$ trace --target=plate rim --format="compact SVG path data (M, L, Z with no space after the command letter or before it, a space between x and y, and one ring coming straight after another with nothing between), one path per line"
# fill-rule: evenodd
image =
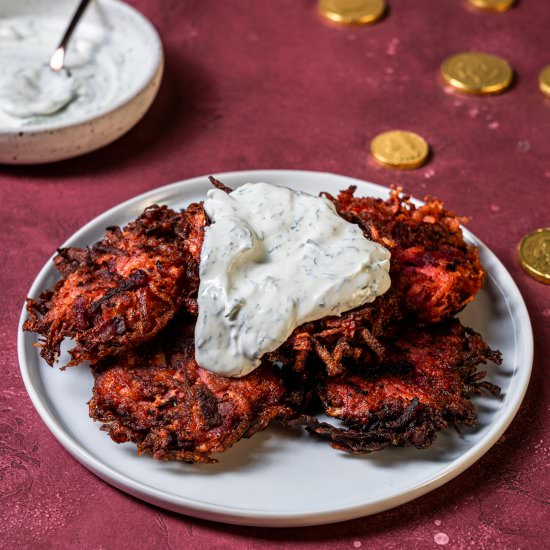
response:
M42 421L63 447L78 461L100 478L119 489L149 503L180 513L204 519L239 525L270 527L290 527L326 524L349 520L382 512L413 500L441 486L459 475L476 462L493 447L515 417L524 398L531 376L534 348L532 325L524 299L512 276L493 251L464 226L463 231L468 240L483 250L513 293L514 312L510 305L511 295L504 294L508 312L514 324L518 319L523 323L524 339L523 357L518 360L516 386L520 386L507 406L507 412L492 425L484 437L441 470L438 475L422 479L412 486L390 496L366 503L353 504L334 509L314 510L310 512L288 512L284 513L262 510L253 510L211 503L173 494L136 481L121 474L91 454L69 435L43 402L31 379L31 369L26 361L26 341L31 335L22 331L22 325L27 316L24 304L18 326L18 356L21 375L27 392ZM168 193L179 187L204 182L207 176L203 175L182 180L144 192L108 209L85 224L68 238L61 246L66 246L111 216L153 196ZM389 188L381 185L357 178L329 172L304 170L262 169L233 171L213 174L220 179L235 177L255 178L260 175L273 174L303 177L312 176L336 177L342 180L343 185L367 185L387 194ZM34 279L27 296L35 296L51 268L55 252L46 262ZM488 276L496 282L494 276L488 272ZM414 198L416 205L422 202Z

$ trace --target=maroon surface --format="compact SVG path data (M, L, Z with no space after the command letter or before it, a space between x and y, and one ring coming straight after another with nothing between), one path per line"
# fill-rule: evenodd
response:
M362 547L542 548L550 536L550 476L548 470L550 393L547 375L550 332L550 289L528 278L516 264L516 244L525 232L550 224L550 102L537 90L537 72L550 61L549 3L535 0L523 0L508 14L490 14L471 11L459 0L393 0L387 18L372 28L331 28L317 18L314 0L166 0L132 1L158 27L166 47L167 69L160 95L149 114L131 133L113 145L81 159L40 167L0 167L2 241L0 326L3 348L0 358L0 546L4 548L122 548L132 546L143 548L358 548ZM337 172L384 184L399 183L417 197L431 193L443 198L452 209L472 217L469 227L496 252L517 281L529 307L535 331L536 358L532 381L520 413L501 441L466 473L435 492L390 512L342 524L315 528L274 530L224 526L168 513L134 499L103 483L69 456L44 426L27 396L19 375L16 352L17 323L26 290L52 251L85 222L123 200L163 184L201 174L253 168L295 168ZM518 71L515 87L501 97L479 98L448 94L438 85L438 65L448 55L471 48L504 55ZM434 150L430 164L415 172L395 172L377 167L368 160L368 142L377 132L395 128L413 129L427 138Z

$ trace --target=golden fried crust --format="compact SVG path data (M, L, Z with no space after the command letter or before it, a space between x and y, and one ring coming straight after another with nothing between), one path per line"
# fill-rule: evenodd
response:
M91 418L105 423L103 427L115 442L131 441L137 444L139 454L147 453L159 460L175 459L190 462L215 462L211 455L224 451L240 439L265 429L272 420L290 417L293 411L284 381L276 369L265 365L243 378L229 378L216 375L199 367L194 358L193 319L183 322L175 319L164 334L138 352L121 355L116 360L106 361L95 368L95 382L92 399L89 405Z
M330 441L332 446L345 451L357 453L374 451L389 446L415 446L420 449L429 446L435 438L437 431L448 427L471 426L476 423L476 411L469 397L484 389L496 395L500 392L497 387L483 380L485 373L477 371L476 365L490 361L501 363L500 353L490 350L477 333L462 326L457 319L425 328L411 328L399 335L386 362L362 374L354 374L326 379L319 384L317 391L326 414L342 420L346 428L338 428L309 417L302 417L302 422L314 433Z
M106 356L115 355L149 340L159 332L182 306L196 312L196 294L198 286L198 265L205 221L204 211L200 205L191 205L187 211L179 214L165 207L154 206L147 208L141 216L123 229L116 227L108 228L103 240L88 249L60 249L54 262L63 277L52 290L44 292L38 300L28 299L27 304L29 319L25 322L24 330L37 332L43 336L41 354L50 365L58 358L61 341L66 337L73 338L77 344L71 351L71 366L87 360L93 363Z

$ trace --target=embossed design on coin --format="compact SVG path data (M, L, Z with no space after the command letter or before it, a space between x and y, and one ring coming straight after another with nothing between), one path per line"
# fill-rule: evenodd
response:
M516 0L469 0L470 4L480 9L492 11L501 12L508 11L514 4Z
M539 85L540 89L545 95L550 96L550 64L542 69L539 75Z
M346 24L354 24L359 25L373 23L380 19L384 15L386 8L386 4L385 0L319 0L318 8L320 13L328 19L334 22Z
M410 169L417 168L424 164L429 154L429 147L425 139L413 132L399 130L395 130L380 134L373 139L370 146L372 155L378 162L395 168L406 169Z
M445 60L441 66L441 73L445 82L461 92L473 94L492 94L499 93L507 89L513 81L513 69L505 59L489 54L478 52L467 52L452 56Z
M520 243L519 248L519 258L521 266L526 272L534 278L543 283L550 284L550 228L543 228L535 231L524 237Z

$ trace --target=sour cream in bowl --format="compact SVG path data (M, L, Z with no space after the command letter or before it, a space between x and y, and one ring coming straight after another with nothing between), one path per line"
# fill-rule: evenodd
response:
M151 24L132 7L114 0L99 0L88 7L69 44L65 64L68 70L55 73L47 68L47 62L58 42L76 6L75 0L41 1L4 0L0 9L0 163L23 164L50 162L80 155L106 145L124 134L140 120L156 96L163 73L163 53L159 36Z

